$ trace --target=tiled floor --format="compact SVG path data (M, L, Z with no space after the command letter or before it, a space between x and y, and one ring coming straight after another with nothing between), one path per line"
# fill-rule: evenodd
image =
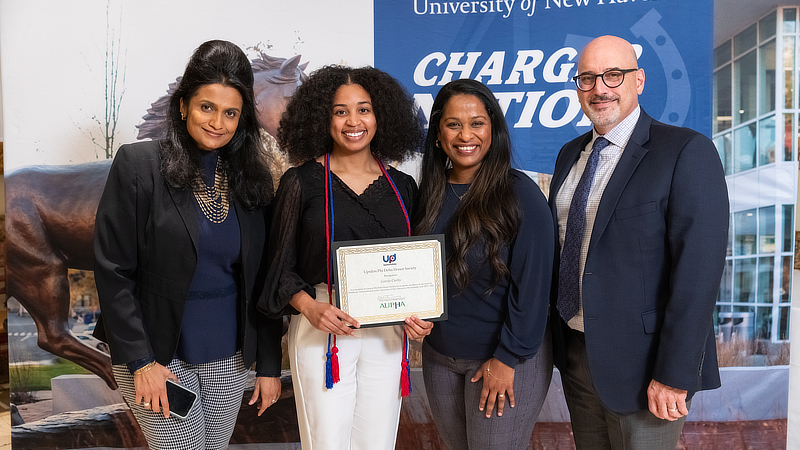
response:
M720 423L687 423L677 450L700 448L713 449L785 449L786 421ZM549 423L547 424L537 424L529 449L560 449L565 450L574 449L568 423ZM229 446L230 450L300 450L299 444L245 444ZM0 450L11 450L10 423L9 412L0 412ZM415 447L414 450L430 449L430 450L443 448L435 444L429 443L421 447ZM399 445L398 449L407 448ZM94 450L103 450L96 447Z
M737 450L741 449L782 450L786 448L787 419L775 420L731 422L688 422L684 428L677 450L699 449L720 449ZM413 399L407 399L400 425L400 435L404 437L398 440L397 450L442 450L444 446L431 422L429 417L409 417L414 414ZM565 450L574 450L569 423L537 423L528 450L552 449ZM20 407L20 413L26 418L35 420L49 416L52 412L51 400L47 399ZM289 444L245 444L231 445L230 450L299 450L299 443ZM0 450L11 449L10 413L4 410L0 415ZM106 450L103 448L94 448L91 450ZM2 396L2 385L0 385L0 396Z

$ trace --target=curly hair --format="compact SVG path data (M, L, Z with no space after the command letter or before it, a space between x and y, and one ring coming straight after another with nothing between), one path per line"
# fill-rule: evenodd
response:
M336 91L343 85L358 84L369 94L376 119L377 130L370 144L370 151L382 161L403 161L422 146L423 135L414 100L396 79L373 67L353 68L334 65L324 67L314 72L295 92L282 116L277 137L282 150L287 153L292 164L299 164L327 153L333 149L333 139L330 133L333 102Z
M428 234L435 225L444 200L451 163L444 150L436 145L439 138L439 126L445 108L449 100L456 95L469 95L479 99L488 113L491 123L492 143L485 155L466 195L456 209L447 227L447 233L452 240L454 251L448 256L447 271L461 290L469 283L470 273L466 261L466 255L471 247L482 240L486 249L486 256L492 267L496 283L509 274L506 264L499 256L501 247L512 242L520 226L521 212L515 198L510 172L511 140L502 110L490 89L481 83L470 79L460 79L446 84L439 92L433 103L422 162L419 196L414 222L415 234ZM491 286L486 292L487 296L495 286Z
M242 50L232 42L213 40L202 44L195 50L175 91L170 98L167 119L167 136L161 143L161 172L166 181L177 188L187 188L194 179L200 175L199 157L201 153L188 131L180 111L181 99L186 103L205 85L218 84L236 89L242 97L243 105L236 132L230 141L218 151L227 173L232 194L249 211L259 206L268 204L273 195L273 182L269 167L269 159L265 157L255 105L253 89L254 77L250 62Z

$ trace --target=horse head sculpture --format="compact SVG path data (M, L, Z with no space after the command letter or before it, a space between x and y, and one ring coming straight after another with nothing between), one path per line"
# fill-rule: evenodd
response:
M259 123L265 131L272 136L276 136L281 115L296 88L309 77L303 72L309 63L299 64L301 56L297 55L289 59L270 56L261 52L258 58L251 61L254 77L254 93ZM137 138L141 140L146 139L160 139L166 136L166 120L170 97L175 91L182 77L178 77L174 83L169 84L167 93L152 103L143 119L143 123L137 125L138 131Z

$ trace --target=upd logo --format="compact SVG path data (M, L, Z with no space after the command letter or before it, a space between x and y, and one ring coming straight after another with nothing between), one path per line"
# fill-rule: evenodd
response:
M387 264L393 264L396 260L396 254L393 254L389 255L384 255L383 258L383 262Z

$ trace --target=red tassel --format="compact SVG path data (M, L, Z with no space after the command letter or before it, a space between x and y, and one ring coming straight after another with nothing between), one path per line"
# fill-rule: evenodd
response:
M401 380L401 397L408 397L410 389L409 376L407 363L404 358L402 365Z
M336 345L335 336L334 338L334 345L332 349L332 357L331 361L332 365L332 375L334 384L340 381L339 371L338 352L338 348Z
M401 366L401 397L408 397L410 393L411 389L410 382L410 370L408 360L408 347L409 343L407 334L404 330L403 345L403 350Z

